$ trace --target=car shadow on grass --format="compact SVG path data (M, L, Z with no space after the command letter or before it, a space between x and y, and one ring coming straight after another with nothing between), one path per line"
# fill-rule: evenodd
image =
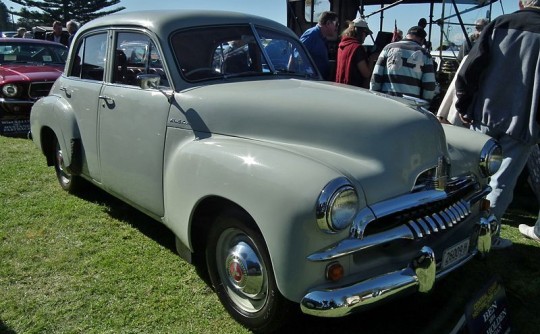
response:
M106 212L113 218L125 222L138 230L146 236L172 252L176 254L175 239L174 234L163 224L153 219L140 211L103 190L87 182L82 190L74 194L83 200L95 203L105 208Z
M0 319L0 333L5 334L15 334L18 332L16 332L10 328L5 324L3 320Z

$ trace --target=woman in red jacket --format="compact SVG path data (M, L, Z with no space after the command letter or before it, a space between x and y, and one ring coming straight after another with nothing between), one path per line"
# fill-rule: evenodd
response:
M369 63L369 57L363 45L365 38L372 33L365 20L358 18L349 23L348 27L343 31L341 41L338 45L336 75L336 82L352 85L365 88L369 88L369 83L371 76L372 69Z

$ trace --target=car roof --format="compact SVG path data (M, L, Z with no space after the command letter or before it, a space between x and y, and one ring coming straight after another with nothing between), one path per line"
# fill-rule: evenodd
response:
M201 10L147 10L145 11L120 12L98 18L87 23L80 28L84 31L99 28L104 28L113 26L140 27L145 27L161 36L167 36L173 31L184 28L207 26L238 24L246 24L250 23L264 26L279 30L292 36L296 36L288 28L281 24L269 19L254 15L227 11Z

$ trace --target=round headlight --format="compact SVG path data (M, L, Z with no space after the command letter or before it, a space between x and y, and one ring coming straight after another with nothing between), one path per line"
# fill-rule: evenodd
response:
M499 143L495 139L491 139L486 142L483 148L480 155L480 161L479 165L481 173L484 177L488 177L496 173L499 169L502 163L503 158L502 153L502 149Z
M12 84L7 84L3 86L2 91L4 96L7 97L13 97L17 95L18 93L18 89L16 85Z
M317 221L320 229L326 232L332 233L340 231L350 226L358 211L359 205L359 200L358 195L354 187L350 184L348 180L344 178L338 178L329 183L320 194L317 206Z

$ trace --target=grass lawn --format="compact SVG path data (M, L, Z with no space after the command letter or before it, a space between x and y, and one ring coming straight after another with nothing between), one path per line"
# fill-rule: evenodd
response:
M0 137L0 333L249 333L229 317L210 288L198 277L194 268L179 258L174 251L174 237L168 229L96 188L91 187L87 193L78 197L64 193L57 183L53 168L46 167L44 158L30 140ZM519 195L504 222L502 235L515 241L510 250L493 252L484 261L473 261L436 284L432 292L425 295L415 294L366 312L339 319L320 319L302 315L283 332L330 333L339 328L339 333L448 333L453 329L470 298L495 275L501 276L506 292L511 322L517 333L537 333L540 325L540 244L523 238L516 227L521 223L534 224L536 217L536 200L530 192Z

